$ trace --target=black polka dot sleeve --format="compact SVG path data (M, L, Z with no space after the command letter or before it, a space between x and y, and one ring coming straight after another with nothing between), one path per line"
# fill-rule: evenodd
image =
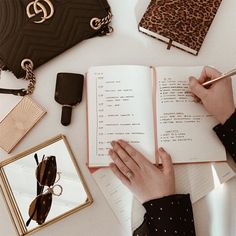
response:
M214 127L213 129L216 133L219 138L227 150L233 158L236 163L236 110L229 119L222 125L220 124Z
M189 194L176 194L178 195L173 195L149 201L143 204L146 210L146 214L145 214L143 223L134 231L133 236L191 236L195 236L195 231L193 215L192 206Z

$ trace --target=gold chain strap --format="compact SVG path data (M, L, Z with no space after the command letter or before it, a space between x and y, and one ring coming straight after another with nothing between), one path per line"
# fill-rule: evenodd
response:
M29 95L33 93L34 89L35 89L36 79L35 75L33 71L33 62L29 59L24 59L21 64L22 69L26 71L26 74L24 78L22 79L29 81L29 83L28 87L25 91L25 95Z
M112 13L109 11L107 16L103 18L99 19L101 18L96 18L96 17L91 19L90 24L91 28L95 30L99 30L103 25L106 25L110 23L112 18Z

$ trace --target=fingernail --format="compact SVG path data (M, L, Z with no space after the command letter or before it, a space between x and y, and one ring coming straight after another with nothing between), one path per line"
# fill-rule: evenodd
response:
M118 143L121 145L125 143L125 141L121 139L120 139L119 138Z
M112 147L114 147L116 142L114 141L112 141L111 144Z
M114 163L110 163L109 166L113 171L114 168L115 163L114 165Z
M108 151L109 155L111 155L113 154L113 150L111 149L109 149L109 153Z
M162 147L158 149L160 150L158 151L164 152L165 151Z

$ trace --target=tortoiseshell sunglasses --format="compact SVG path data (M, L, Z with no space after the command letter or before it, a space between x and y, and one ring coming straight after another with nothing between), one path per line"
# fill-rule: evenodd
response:
M34 156L35 160L37 164L36 172L37 186L37 197L31 202L28 213L30 217L26 223L26 226L30 226L29 225L32 219L33 220L35 221L40 225L44 223L46 219L51 208L52 202L52 195L59 196L63 193L63 189L61 185L55 185L59 180L60 179L60 175L57 171L57 167L56 158L55 156L46 156L44 155L41 162L39 164L37 152ZM49 187L44 191L45 186Z

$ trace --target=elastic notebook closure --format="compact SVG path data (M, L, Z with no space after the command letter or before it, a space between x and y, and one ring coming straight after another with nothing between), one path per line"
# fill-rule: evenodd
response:
M173 40L169 39L169 42L167 46L167 48L169 51L172 45Z

